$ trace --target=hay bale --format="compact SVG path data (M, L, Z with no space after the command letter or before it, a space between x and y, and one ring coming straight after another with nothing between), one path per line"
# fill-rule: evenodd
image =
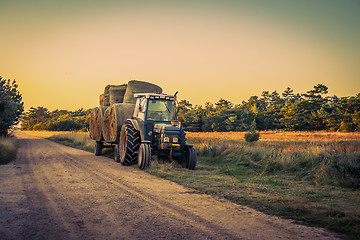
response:
M112 85L107 85L104 90L104 94L107 95L109 95L109 91L110 87L114 86Z
M94 140L95 140L94 136L95 122L95 118L96 112L98 108L96 107L97 108L93 108L90 114L89 122L89 126L90 138Z
M114 85L107 85L104 90L103 106L110 106L110 93L109 89Z
M106 142L114 142L118 143L119 141L119 137L121 129L122 126L125 121L133 116L133 113L135 108L135 104L129 103L119 103L113 105L107 109L104 116L103 125L103 136Z
M134 96L135 93L158 93L158 94L162 93L162 88L154 84L146 82L134 80L132 80L128 82L128 85L125 93L123 102L126 103L134 103L136 102L136 98Z
M124 85L115 85L110 87L109 89L110 99L110 105L112 105L118 103L122 103L123 101L124 96L127 86L127 84L122 84Z
M110 106L110 98L109 94L104 94L103 101L103 105L101 106Z
M100 94L102 95L99 95L99 102L100 106L104 106L104 94Z
M93 139L97 141L102 141L104 140L102 132L103 126L103 120L104 114L107 108L110 108L106 106L101 106L97 108L95 115L93 131Z

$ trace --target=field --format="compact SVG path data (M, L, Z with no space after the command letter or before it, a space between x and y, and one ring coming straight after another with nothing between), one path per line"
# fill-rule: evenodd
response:
M309 141L314 142L327 142L350 141L360 141L360 133L356 132L355 133L335 132L325 132L321 131L315 132L310 132L302 131L304 132L296 131L291 132L281 131L260 131L260 142L268 142L275 141L288 142L290 141L305 142ZM244 132L195 132L188 132L187 134L188 138L195 139L204 139L227 140L235 140L240 141L244 139Z
M225 198L237 203L247 205L267 213L294 219L304 224L323 227L342 234L349 239L360 239L360 133L294 132L261 132L260 141L253 143L246 143L243 139L243 133L187 133L188 142L194 145L197 150L198 160L197 170L193 171L181 168L178 164L169 162L158 162L154 157L152 165L147 172L195 189L200 193L206 193ZM43 137L54 135L51 139L68 145L92 151L93 141L88 138L86 133L75 133L65 134L61 132L57 133L44 134ZM105 154L112 158L111 149L106 149ZM30 134L40 136L40 132L34 132Z

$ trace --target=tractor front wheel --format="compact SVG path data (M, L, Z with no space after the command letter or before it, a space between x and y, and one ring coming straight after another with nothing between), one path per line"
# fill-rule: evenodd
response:
M101 156L102 154L103 144L104 143L100 141L96 141L94 149L94 152L95 156Z
M150 166L151 162L151 151L150 144L146 143L142 143L139 148L138 157L138 164L139 168L143 170L149 166Z
M195 149L193 147L187 146L186 145L185 152L185 159L184 159L182 164L183 168L187 168L191 170L194 170L196 166L197 159Z

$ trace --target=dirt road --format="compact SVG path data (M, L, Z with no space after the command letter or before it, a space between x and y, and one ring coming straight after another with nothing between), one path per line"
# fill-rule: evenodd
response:
M16 160L9 164L0 167L0 239L324 239L336 239L335 235L324 230L295 224L291 221L263 214L247 207L237 205L225 200L200 193L163 179L158 178L132 167L124 167L108 158L94 156L90 153L57 144L47 140L29 137L18 132L19 146Z

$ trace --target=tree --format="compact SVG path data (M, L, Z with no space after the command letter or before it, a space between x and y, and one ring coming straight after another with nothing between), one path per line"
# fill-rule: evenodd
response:
M217 103L213 104L208 102L203 106L193 106L190 102L183 100L179 102L179 118L183 123L185 130L190 131L252 131L256 122L256 130L267 130L282 129L291 131L318 130L343 131L360 131L360 94L349 97L325 96L328 92L328 87L322 84L317 84L313 89L302 94L296 93L289 87L285 89L283 93L263 91L260 97L256 96L252 96L246 101L244 101L240 104L234 104L224 99L220 99Z
M50 114L47 108L41 107L36 107L38 108L31 107L29 111L25 113L23 117L22 118L22 124L21 129L24 130L41 130L40 125L40 124L44 123L48 120L50 119ZM58 111L56 110L57 112L55 113L58 113Z
M18 90L18 86L15 80L12 81L4 79L0 75L0 135L8 135L8 129L13 125L18 123L20 116L24 110L22 99L22 96Z
M78 130L87 131L89 126L89 117L92 110L91 109L85 110L81 108L81 109L75 111L61 110L56 109L50 113L47 108L41 107L36 107L38 108L31 107L29 111L22 115L22 130L39 130L62 131L71 131Z

